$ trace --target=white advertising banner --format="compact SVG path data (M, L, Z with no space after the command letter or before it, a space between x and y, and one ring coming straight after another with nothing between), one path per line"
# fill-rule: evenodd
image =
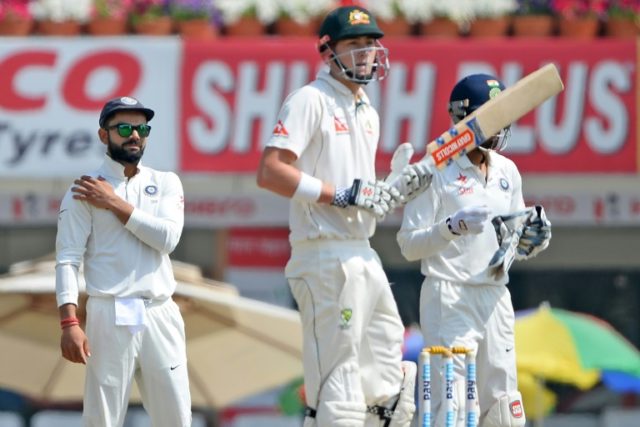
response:
M174 38L149 38L141 37L68 39L31 37L27 38L2 38L0 45L0 177L47 177L76 176L100 165L106 147L97 138L99 112L105 102L113 97L125 95L133 96L156 112L144 160L146 164L164 170L177 170L177 103L178 85L176 77L180 61L180 41Z

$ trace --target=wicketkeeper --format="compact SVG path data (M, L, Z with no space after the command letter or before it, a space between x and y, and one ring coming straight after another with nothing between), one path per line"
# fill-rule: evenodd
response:
M551 236L550 225L541 206L514 216L522 219L517 224L508 217L494 221L501 237L499 242L489 218L524 211L521 177L515 163L497 152L506 145L510 129L504 129L496 135L440 172L434 173L431 185L427 190L405 206L403 222L397 237L402 253L409 260L421 260L421 272L425 275L420 298L420 320L426 346L461 346L475 350L477 359L477 375L480 427L520 427L525 425L525 414L517 384L514 333L514 313L510 294L506 286L508 281L507 271L513 259L528 259L547 247ZM455 85L450 96L449 113L453 121L457 123L504 89L504 85L492 75L476 74L463 79ZM464 427L465 387L463 358L456 358L454 393L456 416L454 426ZM434 369L432 376L432 406L438 427L446 426L443 407L443 373Z

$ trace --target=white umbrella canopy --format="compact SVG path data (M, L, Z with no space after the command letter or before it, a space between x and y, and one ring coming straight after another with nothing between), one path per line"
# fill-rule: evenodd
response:
M241 297L235 288L224 283L203 279L198 268L174 261L174 269L178 285L174 298L179 305L185 322L187 341L188 364L193 405L218 409L241 399L290 381L302 375L302 340L300 319L296 311ZM61 358L59 321L55 298L55 273L53 260L17 264L8 274L0 276L0 387L11 389L33 398L50 402L82 400L85 365L71 363ZM135 403L141 401L135 386L130 400ZM81 295L80 308L84 309L86 294ZM79 316L84 319L84 313L80 309Z

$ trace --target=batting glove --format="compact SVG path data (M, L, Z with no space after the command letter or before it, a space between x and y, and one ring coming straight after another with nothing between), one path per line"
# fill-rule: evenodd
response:
M426 163L417 162L413 164L408 164L414 152L413 146L410 143L406 142L399 145L392 156L391 165L391 173L384 181L398 191L402 199L402 204L405 204L412 200L427 189L431 183L433 173L429 168Z
M352 186L347 188L337 189L332 204L339 207L345 208L349 206L355 206L371 213L381 220L401 202L401 197L398 191L383 181L363 181L359 179L355 179Z
M457 235L480 234L484 229L485 224L491 212L489 208L485 206L471 206L469 207L465 207L459 210L446 220L450 230L453 234Z

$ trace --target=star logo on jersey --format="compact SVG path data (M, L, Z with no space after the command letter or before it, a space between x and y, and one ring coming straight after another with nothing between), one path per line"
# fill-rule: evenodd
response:
M456 182L458 182L460 186L458 190L458 194L462 196L462 195L466 195L473 194L474 190L472 185L466 186L464 185L469 183L468 182L468 177L461 173L459 173L459 175L456 180Z
M278 136L287 137L289 136L288 132L284 126L284 125L281 120L279 120L274 128L272 133L274 136Z
M349 130L346 124L340 120L337 116L334 116L334 121L335 129L336 133L340 134L343 133L347 133L350 131Z

